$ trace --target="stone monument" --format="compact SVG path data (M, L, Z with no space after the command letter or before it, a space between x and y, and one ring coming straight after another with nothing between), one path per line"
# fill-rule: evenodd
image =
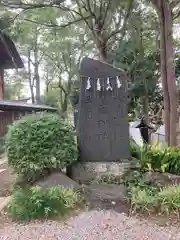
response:
M129 131L127 105L127 76L122 70L115 68L111 65L95 60L88 58L84 58L81 63L80 69L81 79L81 84L79 104L78 122L78 126L77 130L78 134L78 139L80 151L80 164L83 165L83 169L88 168L88 173L97 172L109 173L113 172L118 174L122 169L122 166L129 164L130 156ZM79 169L79 178L84 170ZM77 171L76 175L78 175Z

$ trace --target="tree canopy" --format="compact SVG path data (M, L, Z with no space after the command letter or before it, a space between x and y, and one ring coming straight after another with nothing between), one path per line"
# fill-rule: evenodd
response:
M157 125L163 122L162 109L167 113L166 119L167 133L169 141L173 144L175 140L168 134L174 131L172 126L177 121L175 112L179 113L176 107L171 111L169 106L176 106L176 99L172 97L177 90L174 86L179 83L180 69L179 51L180 41L177 34L173 35L174 39L176 57L172 58L173 54L173 42L169 36L172 36L172 31L176 32L180 22L180 1L144 0L74 0L70 1L60 0L47 1L37 0L19 0L9 1L1 0L0 23L0 30L4 31L12 37L16 44L25 64L25 70L18 73L14 73L13 82L11 79L12 74L7 73L6 78L6 98L13 99L18 99L31 96L32 102L40 102L48 104L52 106L58 106L63 115L67 117L67 112L72 110L70 99L73 94L77 94L76 87L79 86L79 65L82 57L87 55L110 63L125 70L129 77L129 115L132 120L143 116ZM173 66L176 66L176 75L173 79ZM163 43L163 36L168 36L167 41ZM174 60L170 63L168 59ZM174 84L168 84L169 81ZM176 64L172 65L175 60ZM14 94L11 89L15 90ZM167 118L172 120L167 121Z

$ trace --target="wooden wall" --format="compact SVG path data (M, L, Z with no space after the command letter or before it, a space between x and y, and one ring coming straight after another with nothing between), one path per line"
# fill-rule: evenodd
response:
M0 137L4 137L6 134L8 130L8 125L12 124L13 122L14 121L18 119L19 119L20 115L21 116L20 112L4 111L6 112L0 111Z

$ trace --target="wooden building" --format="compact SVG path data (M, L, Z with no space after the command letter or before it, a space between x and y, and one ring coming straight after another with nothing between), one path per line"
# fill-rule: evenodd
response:
M4 137L6 134L8 129L8 125L10 124L24 115L29 114L35 112L46 111L57 112L57 108L52 108L48 106L32 104L28 104L26 101L29 99L17 100L19 101L13 101L5 100L4 97L4 70L9 69L16 69L25 67L18 52L13 42L10 38L10 37L5 34L1 32L0 33L0 138Z
M5 33L0 32L0 99L4 99L4 70L7 69L14 69L23 68L24 66L24 65L18 52L13 42L8 35L4 34Z
M4 137L6 134L8 129L8 125L12 124L14 121L18 119L27 114L31 114L31 113L47 111L48 112L57 112L57 110L58 109L43 105L30 104L18 101L0 100L0 138Z

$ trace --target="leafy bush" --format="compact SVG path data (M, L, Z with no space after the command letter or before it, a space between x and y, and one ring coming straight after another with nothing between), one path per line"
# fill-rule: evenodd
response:
M160 213L164 214L164 213L168 215L172 213L172 212L179 213L180 205L180 186L178 185L174 185L172 186L164 187L160 189L158 188L154 188L150 186L144 186L144 188L136 187L132 187L131 189L130 198L131 202L132 210L136 212L136 211L149 212L147 213L154 212Z
M15 122L10 126L7 136L6 146L7 150L8 159L8 163L14 168L15 172L22 176L29 181L32 181L42 174L47 171L52 171L56 169L61 169L67 166L77 159L77 149L71 126L67 125L63 120L60 120L58 115L56 115L45 113L35 114L26 116L19 120Z
M146 187L143 189L142 189L139 187L132 187L131 192L131 205L134 212L135 210L135 212L140 210L144 212L150 212L155 211L158 205L158 196L154 193L157 191L153 191L153 189L149 187L150 188Z
M162 213L166 213L168 214L172 212L180 209L180 186L174 185L172 186L168 186L161 189L159 193L159 199L161 211Z
M24 189L20 188L13 193L12 199L7 209L9 214L14 220L21 221L28 221L32 220L37 219L49 218L57 216L62 216L67 213L81 203L81 198L79 194L70 190L63 188L60 186L56 186L56 187L44 190L39 187L33 187L29 189Z
M179 175L180 173L180 148L171 148L173 147L162 148L155 146L145 146L141 147L134 145L133 144L133 149L131 146L131 153L132 151L135 156L136 153L136 157L139 161L142 170L165 172L166 172Z
M150 170L161 171L161 168L163 164L164 159L166 155L166 151L168 150L162 150L158 148L151 146L147 146L142 149L140 161L141 167L144 169Z

